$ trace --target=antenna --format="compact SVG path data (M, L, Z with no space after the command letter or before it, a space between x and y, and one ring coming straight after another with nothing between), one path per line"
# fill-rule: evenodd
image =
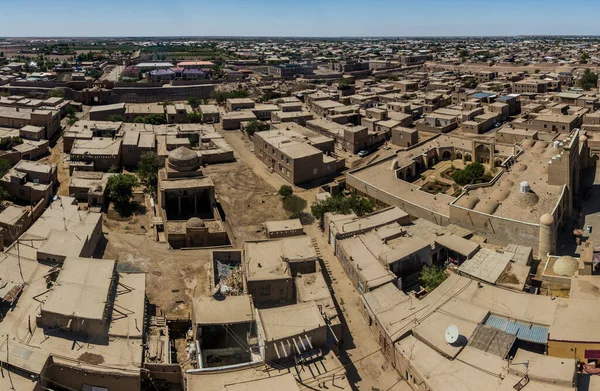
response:
M458 341L459 335L459 331L457 326L455 325L451 325L446 329L445 336L446 342L449 344L453 344Z

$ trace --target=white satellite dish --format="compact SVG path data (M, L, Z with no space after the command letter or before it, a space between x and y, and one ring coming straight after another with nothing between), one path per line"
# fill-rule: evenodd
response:
M451 325L446 329L445 336L446 342L449 344L453 344L458 341L459 335L459 331L457 326L455 325Z

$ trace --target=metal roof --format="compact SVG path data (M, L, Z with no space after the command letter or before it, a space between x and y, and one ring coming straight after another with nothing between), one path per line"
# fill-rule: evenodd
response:
M490 314L488 318L485 320L484 324L516 336L520 340L542 344L546 344L548 340L548 335L549 327L537 325L527 322L523 322L497 315Z
M494 96L496 95L494 94L482 92L478 92L480 93L476 93L470 96L473 98L478 99L483 99Z

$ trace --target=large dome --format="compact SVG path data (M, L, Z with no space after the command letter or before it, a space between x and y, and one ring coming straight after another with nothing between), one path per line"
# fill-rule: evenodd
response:
M186 227L189 228L201 228L205 227L205 222L201 219L197 217L191 217L186 223Z
M579 264L576 258L568 256L563 256L556 260L553 266L552 270L557 274L562 276L571 277L575 275L579 268Z
M193 170L198 168L199 164L199 158L198 154L194 151L186 147L182 146L169 152L168 157L168 163L170 167L179 170Z

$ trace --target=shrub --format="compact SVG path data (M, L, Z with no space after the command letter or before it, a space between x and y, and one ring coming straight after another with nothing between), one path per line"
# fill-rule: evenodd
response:
M280 196L286 197L291 196L293 193L293 189L291 186L287 185L282 185L279 190L278 192Z
M295 195L291 195L283 199L283 208L289 213L291 218L298 218L303 212L307 205L307 201L300 197Z
M429 266L424 266L419 277L419 281L428 291L432 291L442 283L447 277L447 275L443 269L439 266L435 265Z

